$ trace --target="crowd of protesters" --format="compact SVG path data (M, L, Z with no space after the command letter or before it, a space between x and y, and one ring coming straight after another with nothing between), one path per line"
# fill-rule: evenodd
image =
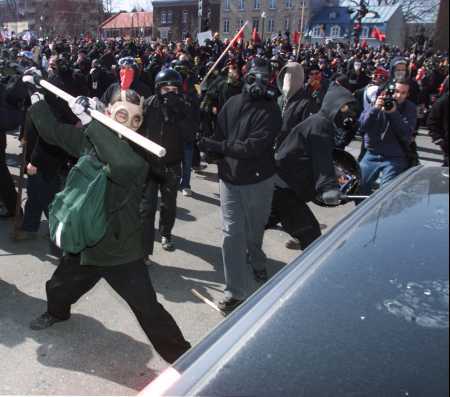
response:
M262 245L265 229L280 224L291 235L286 248L304 250L321 235L320 225L307 204L318 198L327 205L339 205L345 198L340 188L333 161L334 149L344 150L358 135L362 140L359 162L362 174L359 184L361 193L370 194L377 182L382 186L418 162L415 138L420 127L428 126L432 140L442 151L448 167L448 54L418 49L417 45L407 50L382 45L377 48L357 47L331 42L314 45L293 45L288 34L267 42L239 40L231 46L218 35L201 46L190 37L178 43L149 42L142 40L74 40L62 39L33 41L8 40L0 44L0 199L3 218L23 216L21 224L12 237L18 242L36 238L43 213L48 215L50 205L62 187L61 182L81 155L80 146L94 146L101 161L111 166L110 180L116 190L115 203L122 212L122 204L136 217L139 227L121 219L129 235L120 237L130 255L104 253L111 266L117 264L116 273L104 268L106 260L89 252L81 257L63 256L60 267L47 285L49 311L32 324L33 329L42 329L70 317L70 306L103 276L127 300L154 344L168 361L172 361L189 347L169 315L152 299L152 310L160 316L158 325L150 325L155 316L139 299L146 294L155 296L150 282L139 284L138 293L125 282L136 283L143 273L140 259L152 257L155 238L155 222L160 194L159 231L163 248L169 252L175 249L172 232L175 223L178 191L188 198L192 196L191 173L203 171L206 162L218 164L224 232L223 255L226 281L225 298L219 305L224 312L231 312L250 295L249 277L263 283L268 279ZM117 140L115 149L104 144L87 111L88 106L101 108L106 114L164 147L168 153L164 158L143 154ZM26 152L27 200L24 209L17 205L17 193L5 160L6 133L19 127ZM49 94L29 96L31 87L40 90L36 77L42 77L78 99L69 105ZM91 145L68 138L76 129L85 130ZM134 162L129 164L111 153L114 149ZM161 335L163 329L172 329L171 341ZM209 73L223 52L227 52L213 72ZM82 267L87 264L97 269L88 273ZM113 236L106 249L115 250ZM131 200L126 193L130 189L135 193ZM130 178L123 174L125 168L130 172ZM64 137L56 137L58 129Z

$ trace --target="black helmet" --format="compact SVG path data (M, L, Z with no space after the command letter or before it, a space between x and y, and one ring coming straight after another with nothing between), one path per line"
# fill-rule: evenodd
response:
M173 69L167 69L163 70L156 76L155 83L155 88L158 92L162 87L171 86L175 86L181 88L183 87L183 80L182 76L178 72Z

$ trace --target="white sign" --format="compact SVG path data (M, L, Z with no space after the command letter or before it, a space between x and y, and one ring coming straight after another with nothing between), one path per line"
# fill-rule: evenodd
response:
M208 31L206 32L198 33L197 38L198 42L200 46L204 46L205 45L207 40L213 41L213 35L212 31Z

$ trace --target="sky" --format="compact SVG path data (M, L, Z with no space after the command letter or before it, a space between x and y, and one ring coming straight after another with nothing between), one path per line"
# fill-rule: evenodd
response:
M144 0L113 0L113 4L115 9L118 10L131 10L134 6L134 5L138 4L142 7L147 10L151 10L151 1L149 0L148 1Z

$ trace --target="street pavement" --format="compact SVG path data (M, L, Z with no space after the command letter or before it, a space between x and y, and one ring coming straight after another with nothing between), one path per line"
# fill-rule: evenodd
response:
M12 243L9 238L12 223L0 220L0 394L23 395L135 395L167 366L154 350L128 307L105 282L101 282L74 306L72 319L41 332L31 331L28 326L31 320L46 310L45 285L57 265L57 259L49 254L47 235L48 227L44 221L39 240L23 243ZM221 232L218 187L215 166L209 166L205 173L193 175L194 196L190 198L179 197L178 217L174 233L177 250L172 253L164 252L158 243L153 258L153 264L148 268L160 301L175 318L187 339L196 344L224 318L191 294L193 288L213 300L220 300L224 279L221 257ZM267 231L264 247L269 259L270 274L274 274L299 255L299 251L290 251L283 247L289 236L279 230ZM335 209L313 208L325 233L355 208L352 203ZM421 156L427 165L440 165L442 157L423 132L418 139ZM8 159L12 172L17 176L20 150L16 136L8 136ZM355 155L359 154L360 142L355 141L348 150Z

